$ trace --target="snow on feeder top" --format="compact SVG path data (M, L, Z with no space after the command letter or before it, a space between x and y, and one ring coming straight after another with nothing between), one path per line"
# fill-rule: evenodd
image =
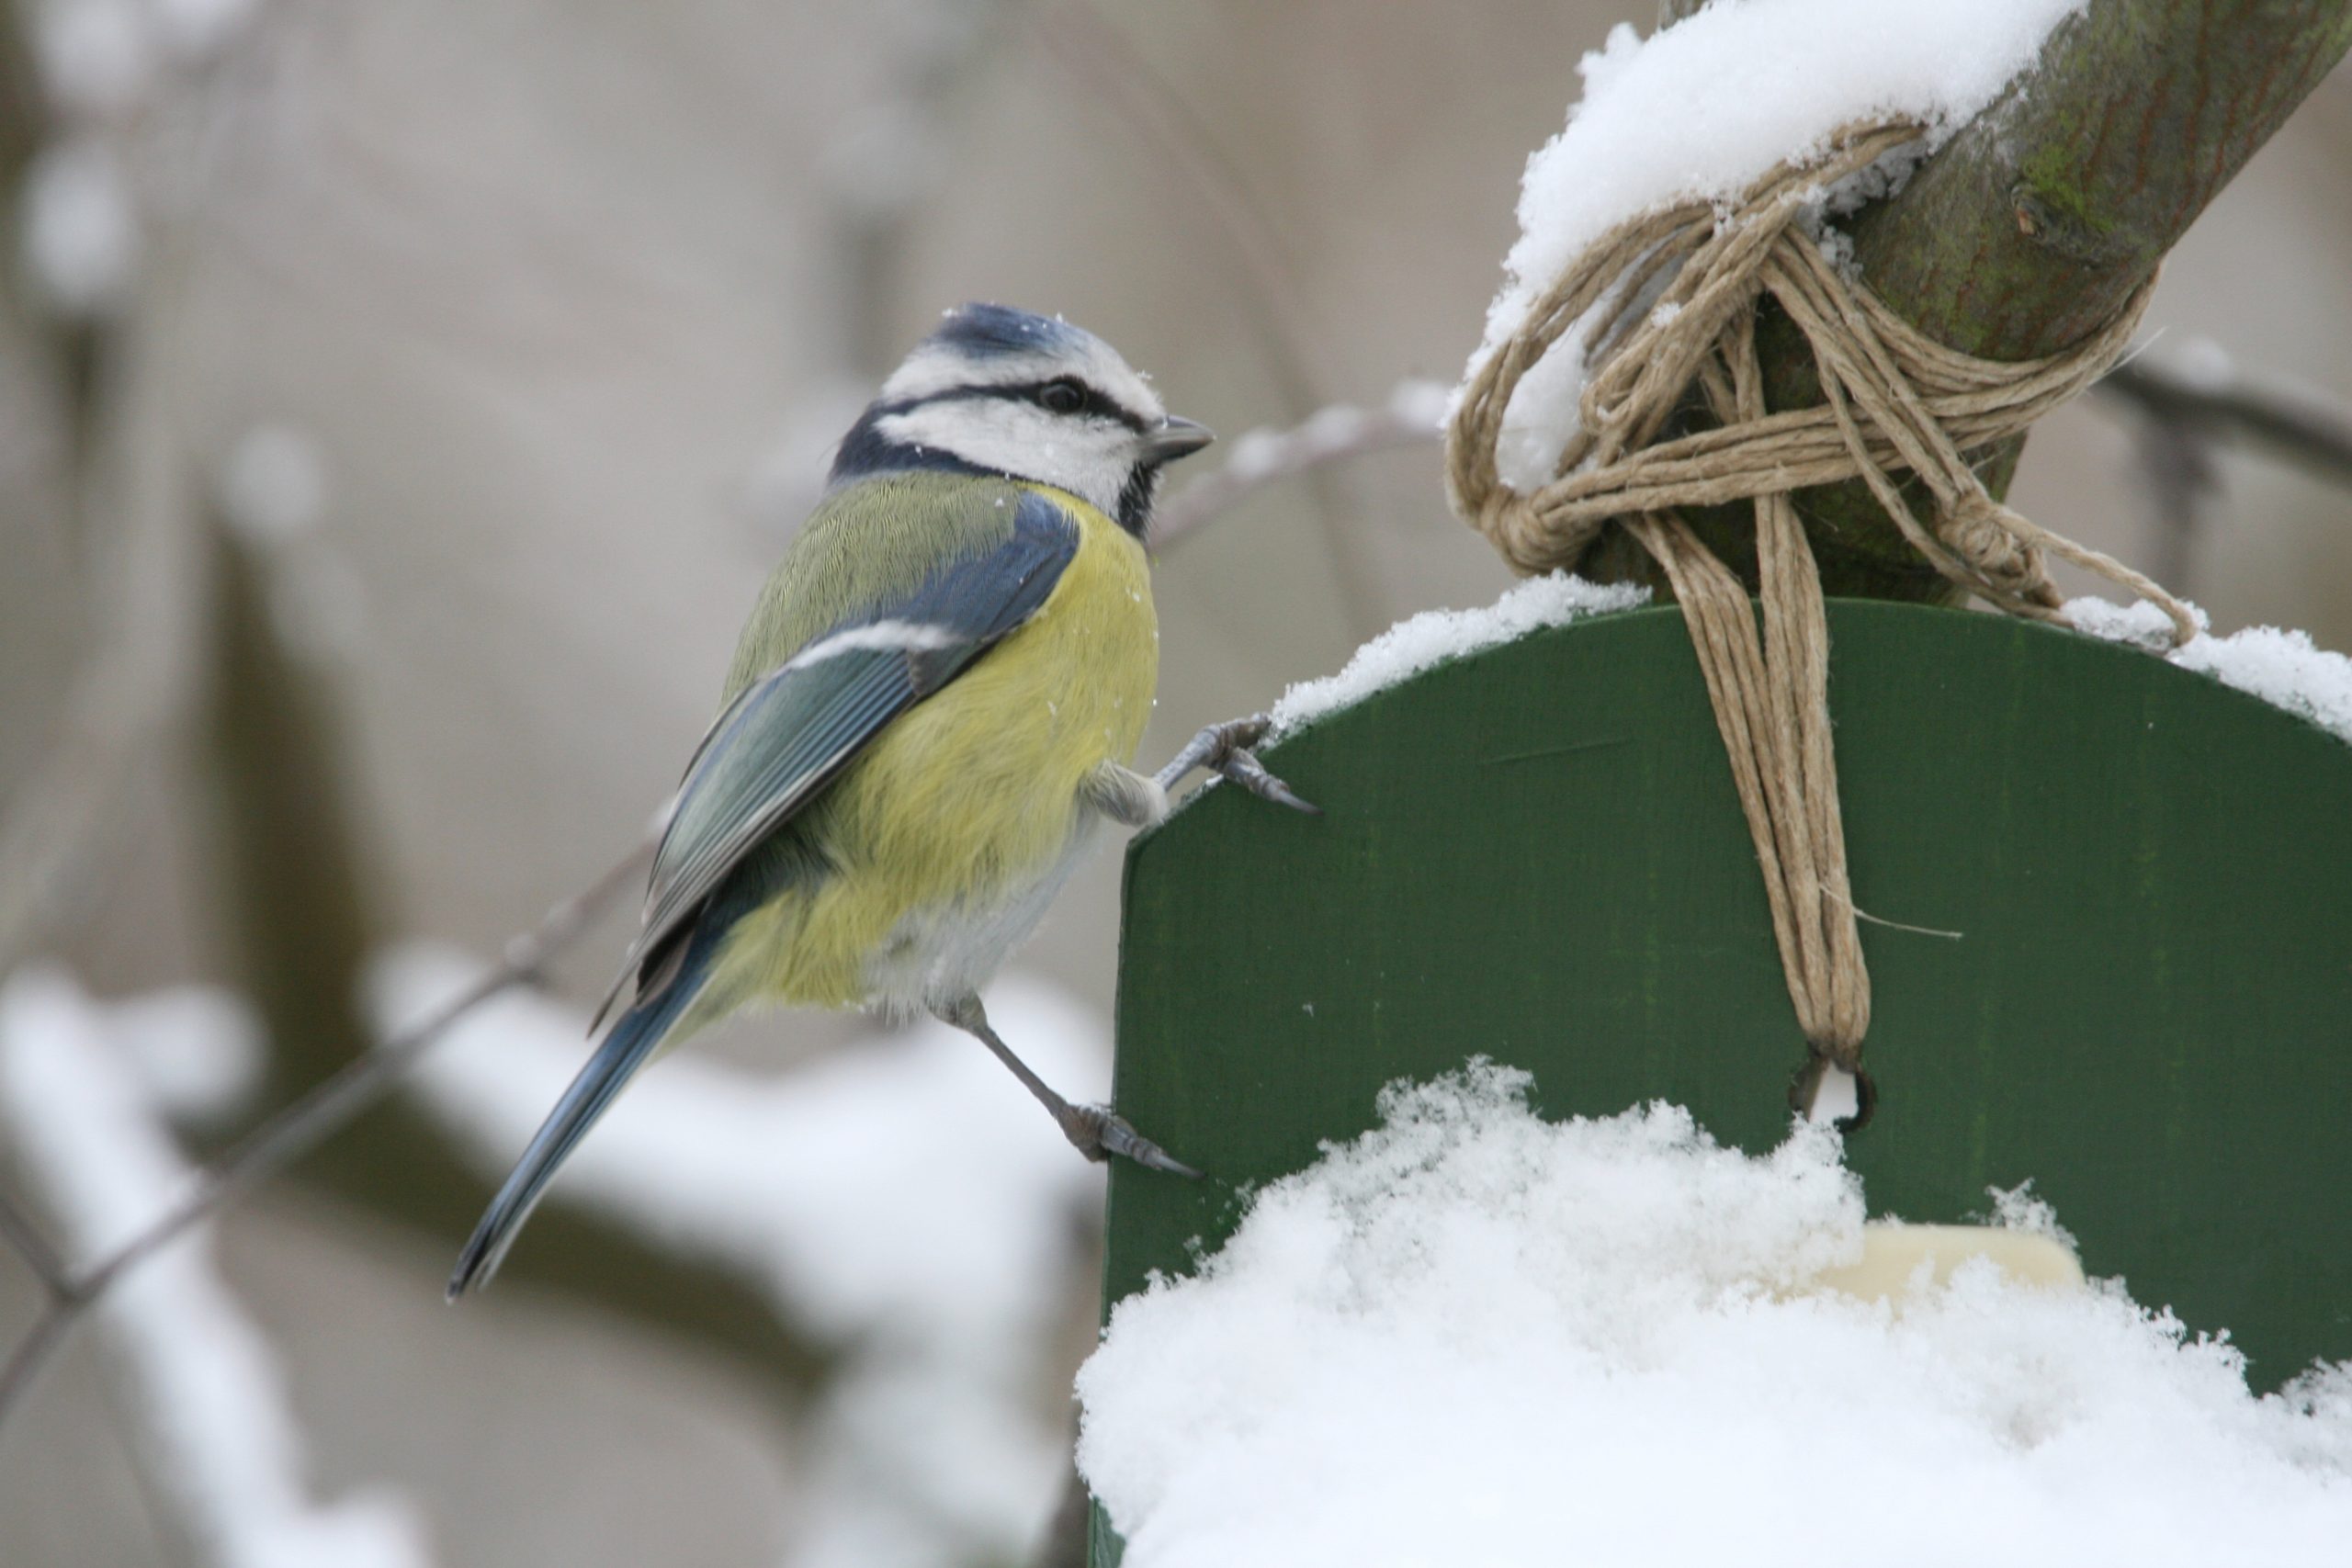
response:
M1713 8L1642 45L1623 32L1587 63L1588 100L1530 169L1522 240L1452 427L1447 473L1456 505L1524 571L1571 566L1610 586L1545 579L1469 625L1408 624L1331 684L1285 701L1279 771L1329 814L1309 826L1253 816L1214 790L1130 851L1123 934L1116 1102L1211 1181L1113 1171L1106 1308L1200 1263L1245 1220L1251 1196L1371 1128L1385 1085L1439 1079L1479 1055L1531 1074L1523 1103L1552 1120L1668 1100L1729 1148L1760 1154L1784 1141L1795 1040L1811 1048L1808 1100L1868 1051L1877 1116L1846 1150L1873 1209L1928 1223L1982 1216L1991 1190L2033 1181L2080 1238L2084 1264L2199 1329L2230 1329L2264 1387L2352 1349L2352 1145L2342 1113L2352 1101L2352 678L2290 633L2210 638L2195 612L2129 570L2045 534L1999 502L2025 424L2095 376L2129 337L2164 249L2346 46L2340 18L2236 16L2233 49L2207 55L2194 0L1872 6L1858 0L1759 0ZM2052 553L2103 570L2142 605L2064 605L2043 568ZM2130 170L2098 138L2102 107L2127 99L2157 120ZM2164 104L2231 104L2201 123L2170 124ZM2016 618L1939 609L1964 590ZM1992 300L1972 316L1954 268ZM1631 584L1679 605L1627 608ZM1096 1562L1120 1549L1098 1513Z

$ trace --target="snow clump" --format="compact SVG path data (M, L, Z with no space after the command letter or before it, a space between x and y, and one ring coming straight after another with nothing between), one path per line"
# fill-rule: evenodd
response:
M1563 132L1530 158L1517 210L1522 233L1506 258L1506 283L1489 309L1484 340L1471 360L1465 384L1524 322L1534 301L1583 250L1623 221L1691 200L1728 201L1781 162L1819 152L1837 130L1855 122L1905 116L1929 127L1928 141L1872 183L1879 193L1892 187L1915 161L1978 113L2037 56L2045 39L2083 0L1747 0L1717 4L1645 39L1623 24L1578 65L1585 89ZM1508 411L1498 457L1503 479L1523 493L1544 484L1577 427L1587 344L1582 329L1572 329L1521 381Z
M1714 1144L1681 1109L1657 1103L1611 1118L1545 1123L1529 1108L1527 1075L1478 1061L1464 1073L1383 1096L1384 1125L1258 1193L1236 1235L1190 1280L1164 1280L1121 1303L1081 1379L1081 1471L1126 1541L1125 1568L1359 1568L1365 1564L2336 1564L2352 1535L2352 1366L2313 1371L2280 1394L2253 1395L2237 1350L2133 1303L2115 1282L2065 1292L2018 1284L1980 1258L1889 1303L1802 1289L1812 1276L1860 1257L1864 1200L1830 1133L1801 1125L1773 1152L1755 1157Z

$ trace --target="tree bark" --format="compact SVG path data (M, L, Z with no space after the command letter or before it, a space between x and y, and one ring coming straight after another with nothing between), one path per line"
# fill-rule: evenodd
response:
M241 985L254 1003L271 1045L264 1111L278 1109L374 1044L358 1003L364 968L382 932L379 889L344 769L342 739L326 671L283 634L272 604L280 566L266 549L216 518L215 665L206 737L219 889ZM548 1284L707 1348L730 1352L791 1391L806 1390L824 1375L827 1353L791 1334L756 1287L719 1269L681 1261L626 1227L564 1202L560 1195L540 1211L507 1273L512 1282ZM369 1110L296 1168L301 1176L340 1198L456 1243L478 1217L492 1187L457 1158L445 1133L412 1102L394 1095Z
M2352 45L2352 0L2092 0L2053 32L2036 64L1924 164L1897 196L1862 210L1849 225L1861 276L1884 302L1929 336L1980 357L2022 360L2052 353L2085 336L2143 284L2196 218ZM1797 502L1828 593L1944 603L1957 592L1910 547L1865 487L1857 481L1798 492ZM1803 407L1821 400L1809 348L1785 317L1767 310L1758 331L1771 407ZM1751 508L1744 504L1692 513L1691 525L1752 586L1756 583ZM1663 584L1644 552L1612 532L1587 560L1587 575ZM1973 455L1978 473L1996 498L2005 493L2024 442L2021 436ZM1661 19L1670 22L1699 9L1700 0L1666 0Z

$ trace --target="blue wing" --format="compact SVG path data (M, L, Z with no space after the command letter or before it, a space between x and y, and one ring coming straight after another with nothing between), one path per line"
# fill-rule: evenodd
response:
M739 866L836 776L897 716L936 691L1045 605L1080 544L1077 521L1044 496L1019 491L1009 527L1002 503L1012 487L988 486L888 536L902 547L947 545L927 572L863 553L873 542L828 532L825 543L903 587L879 594L884 601L803 639L784 664L748 682L708 731L689 768L656 858L644 929L605 1008L635 975L639 994L551 1112L474 1229L448 1284L452 1299L487 1281L562 1162L690 1007L744 898L723 897L711 919L702 918ZM829 567L820 554L801 576L779 578L786 616L802 616L810 592L843 587L839 558Z
M715 722L690 766L656 857L641 933L628 956L615 997L640 969L640 1002L670 978L662 958L684 946L672 942L743 859L803 807L899 715L948 683L981 653L1033 616L1049 597L1079 546L1077 521L1044 495L1021 491L1011 529L946 559L908 593L844 619L806 643L782 666L750 683Z

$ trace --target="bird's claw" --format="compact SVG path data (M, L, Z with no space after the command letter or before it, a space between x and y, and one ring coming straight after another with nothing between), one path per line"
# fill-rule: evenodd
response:
M1296 795L1282 779L1266 769L1251 750L1238 748L1214 765L1219 775L1249 793L1308 815L1320 816L1320 808Z
M1320 815L1320 809L1295 794L1283 781L1266 768L1251 750L1271 729L1271 720L1266 715L1257 715L1204 727L1158 776L1163 788L1171 788L1188 771L1196 766L1217 774L1248 793L1309 815Z
M1102 1161L1115 1155L1151 1169L1196 1179L1202 1173L1172 1157L1105 1105L1068 1105L1059 1119L1069 1141L1091 1160Z

